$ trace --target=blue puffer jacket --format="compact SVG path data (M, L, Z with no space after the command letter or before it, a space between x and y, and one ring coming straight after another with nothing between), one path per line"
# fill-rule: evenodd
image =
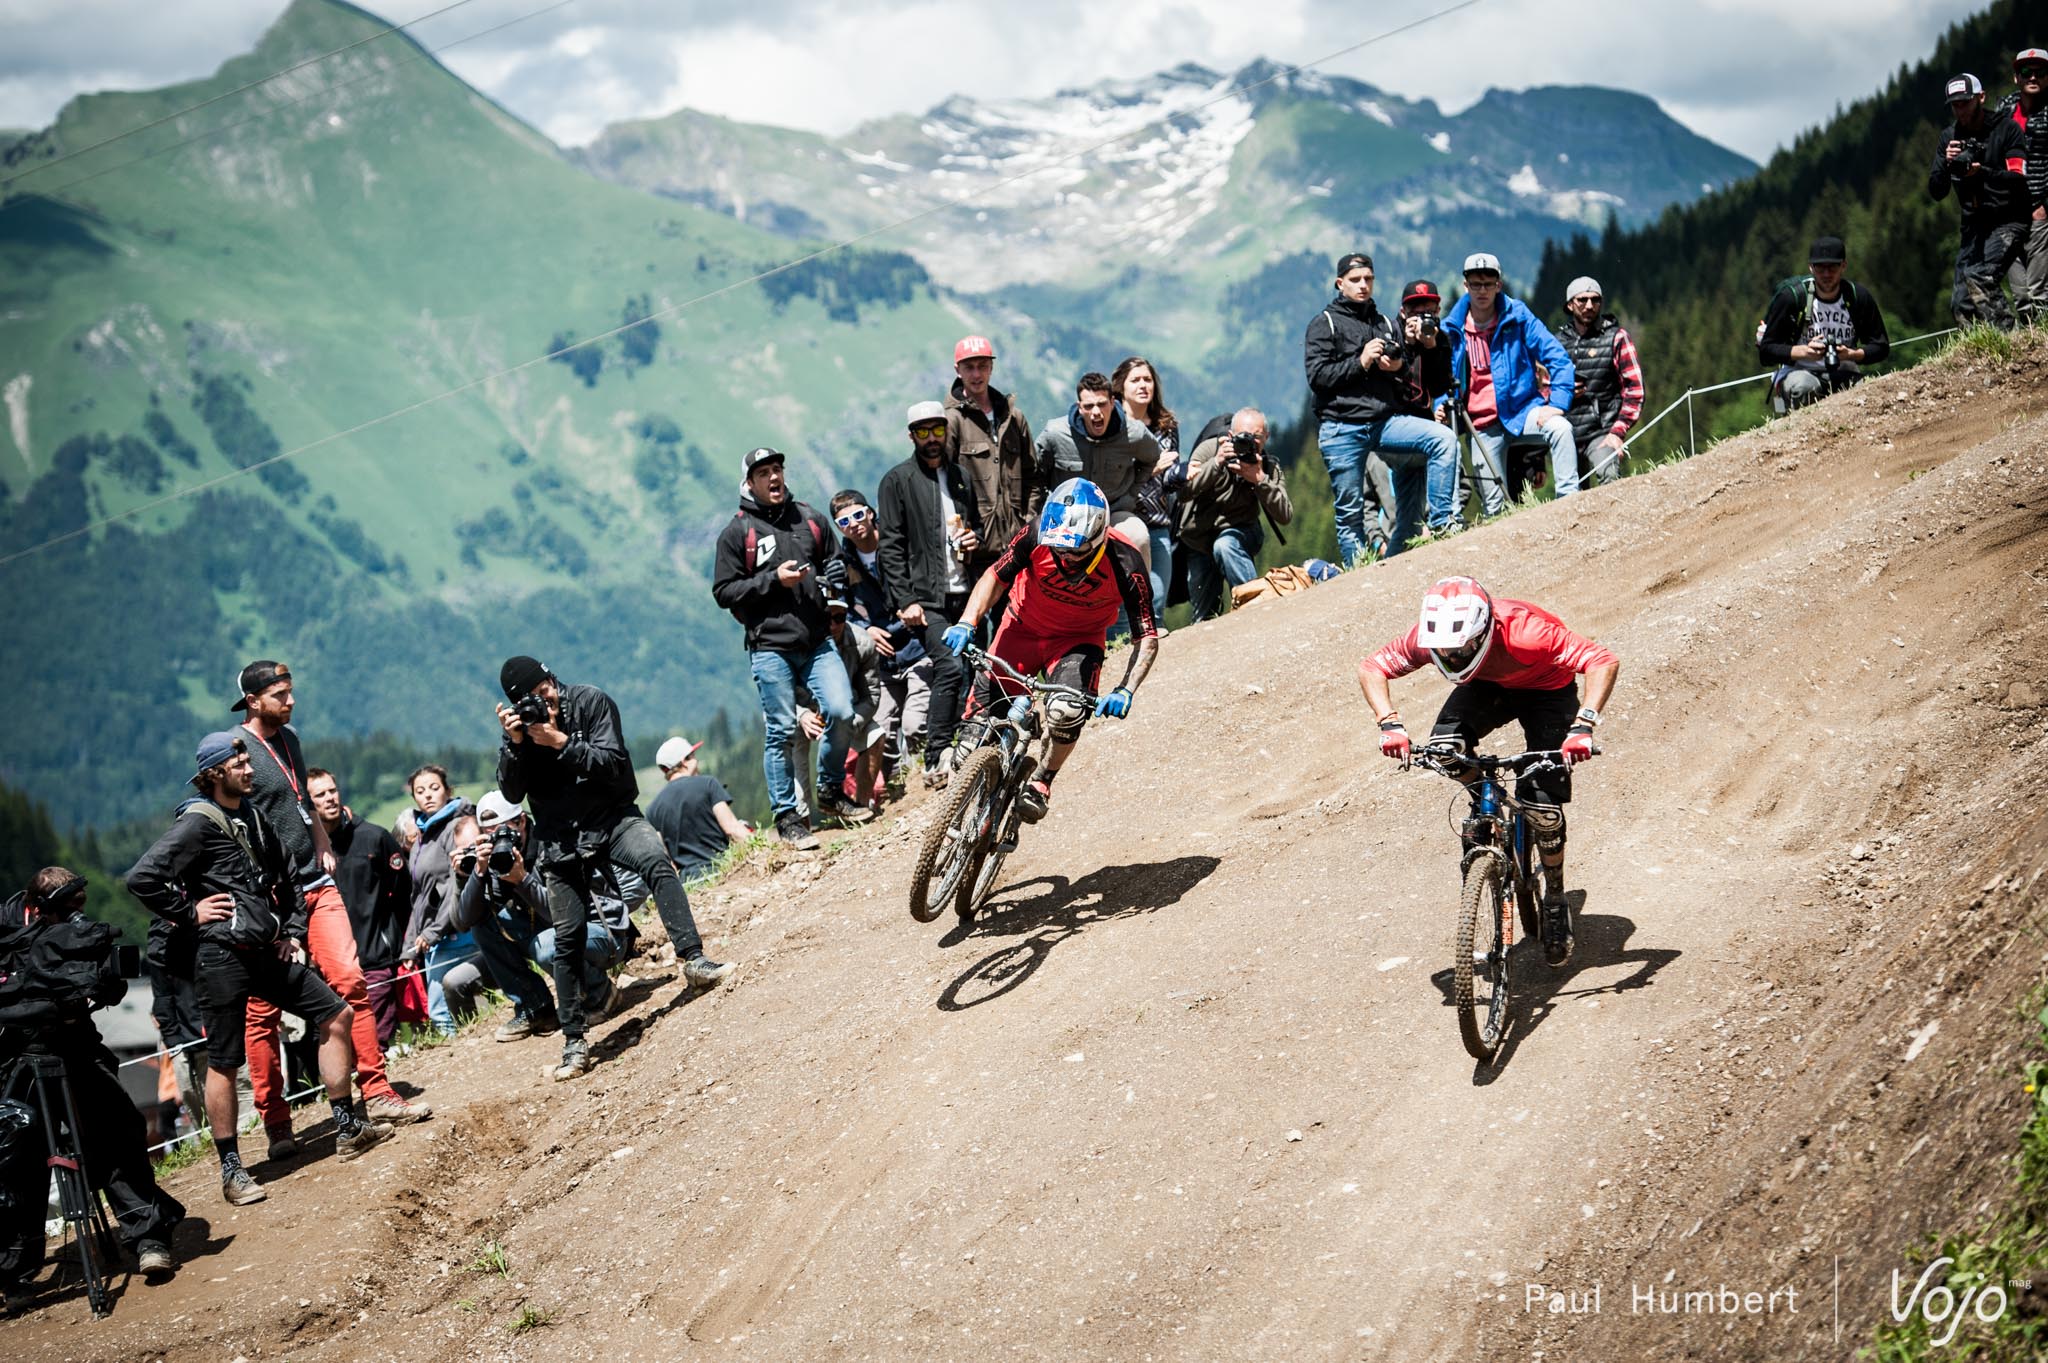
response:
M1571 404L1576 375L1569 354L1525 304L1502 293L1497 304L1500 317L1491 345L1491 371L1501 423L1512 435L1523 435L1528 411L1538 405L1549 405L1563 413ZM1466 365L1464 324L1469 307L1469 296L1460 298L1443 320L1443 329L1454 338L1450 361L1461 393L1470 389ZM1539 396L1535 363L1540 362L1549 372L1550 394L1546 404Z

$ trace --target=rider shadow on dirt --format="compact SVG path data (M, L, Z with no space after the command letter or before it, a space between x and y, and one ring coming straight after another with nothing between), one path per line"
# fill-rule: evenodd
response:
M936 1004L942 1011L960 1011L996 999L1022 985L1043 963L1054 946L1096 923L1147 913L1173 905L1221 864L1216 856L1189 855L1157 863L1101 868L1073 882L1060 875L1046 875L1009 885L988 900L972 924L960 922L940 942L941 948L956 945L974 934L1024 938L978 961L945 989Z
M1532 938L1517 942L1511 980L1506 1037L1492 1062L1474 1065L1474 1085L1487 1086L1503 1072L1521 1042L1556 1011L1562 1000L1627 992L1648 987L1656 974L1681 954L1676 948L1626 947L1637 926L1630 918L1616 914L1586 914L1584 890L1570 890L1566 895L1572 905L1575 927L1573 956L1564 966L1554 970L1543 961L1541 944ZM1636 967L1624 978L1603 984L1572 987L1573 980L1582 972L1625 964ZM1446 968L1429 977L1443 993L1445 1007L1454 1006L1452 971Z

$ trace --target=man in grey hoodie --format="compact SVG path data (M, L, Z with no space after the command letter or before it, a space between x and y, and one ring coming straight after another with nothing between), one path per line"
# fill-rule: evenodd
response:
M1144 425L1128 421L1120 404L1113 399L1109 377L1091 370L1077 384L1076 402L1068 414L1049 422L1034 443L1040 486L1056 487L1070 478L1083 477L1096 484L1109 504L1112 528L1136 547L1149 568L1150 535L1137 510L1137 491L1163 458L1161 448Z

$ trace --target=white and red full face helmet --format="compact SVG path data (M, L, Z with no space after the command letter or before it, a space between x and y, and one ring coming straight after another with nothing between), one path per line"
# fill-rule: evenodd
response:
M1489 594L1470 577L1456 576L1441 579L1429 588L1422 603L1418 626L1418 644L1428 650L1438 670L1453 684L1462 684L1475 674L1484 661L1493 638L1493 609Z

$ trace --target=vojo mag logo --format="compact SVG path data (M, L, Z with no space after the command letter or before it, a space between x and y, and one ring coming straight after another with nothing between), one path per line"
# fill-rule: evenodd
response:
M1895 1323L1904 1324L1917 1313L1930 1329L1929 1345L1939 1347L1949 1344L1964 1321L1971 1318L1987 1326L2001 1319L2010 1305L2007 1283L1983 1282L1966 1288L1959 1294L1944 1281L1929 1289L1927 1284L1953 1266L1953 1258L1945 1255L1927 1265L1902 1303L1900 1297L1902 1281L1899 1269L1892 1270L1890 1313ZM2015 1283L2010 1286L2021 1293L2031 1288L2031 1283Z

